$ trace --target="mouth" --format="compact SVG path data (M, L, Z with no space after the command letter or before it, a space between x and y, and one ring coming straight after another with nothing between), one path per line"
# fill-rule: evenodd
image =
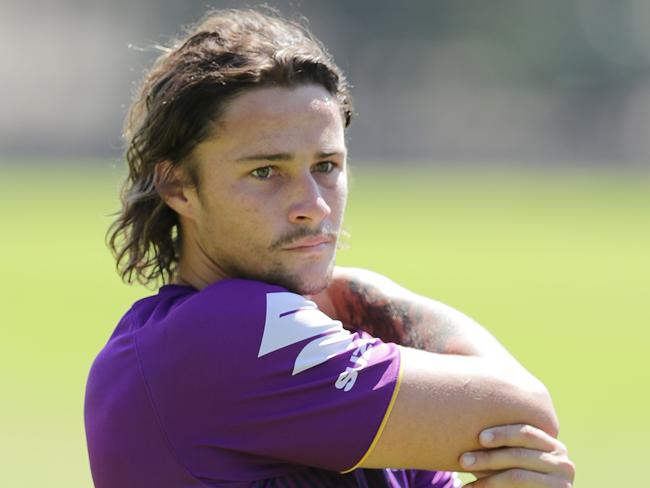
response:
M287 251L308 252L317 252L329 249L333 245L334 241L333 237L323 236L313 236L297 240L282 249Z

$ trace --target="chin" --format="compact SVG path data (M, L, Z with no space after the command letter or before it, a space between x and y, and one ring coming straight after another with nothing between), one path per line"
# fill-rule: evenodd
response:
M277 269L271 272L263 281L270 283L279 285L294 293L302 295L314 295L319 293L328 287L331 282L334 265L333 259L327 266L310 267L309 269L303 269L294 271L282 270Z
M292 292L302 295L315 295L326 289L330 283L332 274L330 270L328 272L319 276L299 276L288 277L288 279L278 283Z
M228 276L235 278L240 278L258 281L283 287L291 292L302 295L315 295L327 288L331 283L334 266L334 255L324 259L308 263L286 262L278 261L265 269L261 266L250 266L242 267L232 264L228 268Z
M329 278L319 283L304 283L292 290L295 293L302 295L317 295L328 287L331 280Z

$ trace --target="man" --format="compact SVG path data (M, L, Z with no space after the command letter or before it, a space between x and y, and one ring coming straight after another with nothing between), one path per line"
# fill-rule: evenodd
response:
M126 281L165 282L156 295L134 303L92 365L87 387L85 412L89 454L94 481L97 487L300 486L457 486L452 470L476 472L474 487L569 487L574 469L557 437L557 422L547 390L525 370L480 325L444 305L416 295L369 271L333 267L347 196L347 168L344 130L351 121L352 107L345 78L320 45L301 28L275 16L252 11L213 12L182 41L159 58L147 76L127 122L129 177L125 185L122 211L113 226L110 243Z

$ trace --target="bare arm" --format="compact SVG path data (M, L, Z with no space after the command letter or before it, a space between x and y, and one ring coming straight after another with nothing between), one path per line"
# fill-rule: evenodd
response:
M405 346L436 353L483 357L516 368L523 369L501 344L483 327L466 315L438 301L419 295L404 288L382 275L364 269L335 267L332 284L318 302L325 311L340 320L349 328L363 330L387 342L393 342Z
M486 428L499 425L520 423L534 426L557 436L557 424L550 398L545 388L537 381L528 381L482 358L430 353L402 347L402 360L403 378L393 409L376 444L366 459L362 460L360 467L388 467L464 471L458 461L464 452L480 449L479 433Z
M497 425L522 423L535 426L555 437L559 428L548 390L507 352L489 332L467 316L439 302L418 295L373 272L350 268L336 268L331 286L326 293L314 298L325 311L351 328L362 329L384 340L407 346L402 349L403 381L384 430L372 451L361 463L362 467L403 467L427 469L462 470L458 460L463 452L479 449L478 435L481 430Z

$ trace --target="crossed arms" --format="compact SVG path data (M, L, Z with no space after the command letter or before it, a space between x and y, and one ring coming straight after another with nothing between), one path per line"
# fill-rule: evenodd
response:
M470 471L482 479L474 486L570 486L575 472L563 445L556 439L559 427L550 396L543 384L528 372L481 326L465 315L443 304L408 291L382 276L366 270L336 267L330 288L313 298L325 313L342 321L346 327L364 330L385 341L402 345L403 378L400 389L384 430L368 456L362 460L360 467L383 467ZM522 470L532 477L555 469L551 478L524 485ZM519 480L516 484L493 484L507 470ZM498 437L490 442L479 434L487 428L505 425L491 431ZM462 454L471 452L474 456L474 465L461 464ZM541 460L551 450L555 458Z

